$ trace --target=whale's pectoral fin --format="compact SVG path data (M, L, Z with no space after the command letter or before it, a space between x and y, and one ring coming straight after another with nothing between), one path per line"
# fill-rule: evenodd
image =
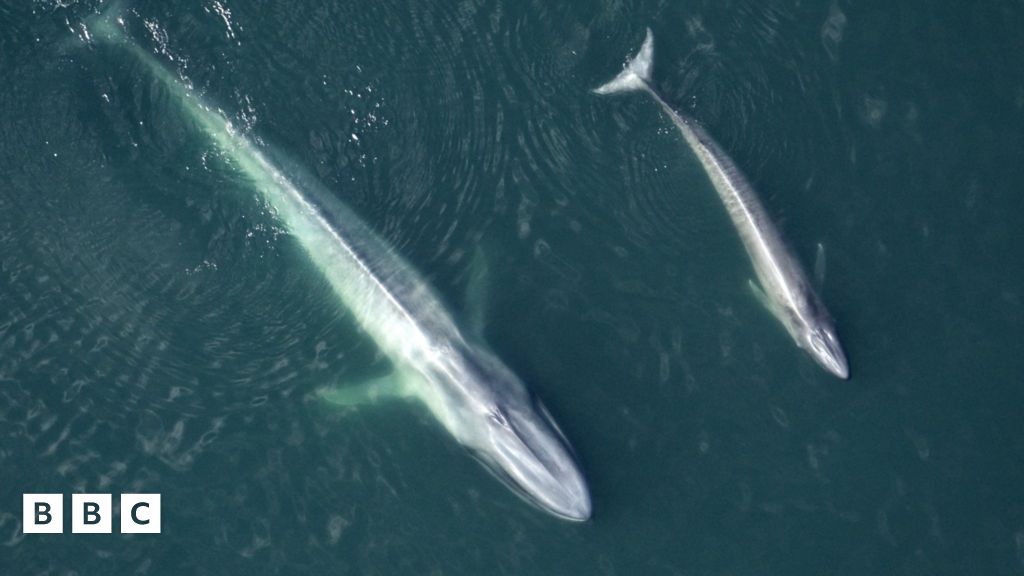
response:
M467 287L466 300L467 326L472 333L477 336L482 336L485 324L485 317L487 306L487 295L489 283L488 265L482 248L478 245L475 249L471 265Z
M825 249L822 243L817 243L816 259L815 257L814 272L815 280L819 289L824 283L826 268L826 258Z
M395 371L385 376L369 380L356 384L338 385L325 387L318 390L316 395L332 404L343 406L358 406L372 404L391 399L406 399L413 396L409 377L401 371Z
M774 306L769 298L761 288L756 284L754 280L750 279L748 281L748 286L755 299L768 311L778 319L778 314L775 306Z

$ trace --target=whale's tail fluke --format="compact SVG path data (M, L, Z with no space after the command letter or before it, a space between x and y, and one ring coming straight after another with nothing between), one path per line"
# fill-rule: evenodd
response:
M84 23L90 37L103 41L113 42L123 40L125 35L121 25L125 9L125 0L109 0L101 11L87 18Z
M648 28L644 42L638 53L626 64L625 69L610 81L593 90L596 94L608 94L638 90L646 87L651 78L651 70L653 62L653 32Z

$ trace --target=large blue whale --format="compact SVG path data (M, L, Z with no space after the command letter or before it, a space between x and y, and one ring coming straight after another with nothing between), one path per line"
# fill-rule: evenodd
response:
M553 515L580 522L591 516L591 502L587 486L570 446L543 406L505 364L477 338L464 334L427 282L351 211L329 195L297 185L272 163L263 150L241 134L223 115L207 104L129 36L117 11L109 10L86 23L92 42L113 46L137 61L181 108L183 114L204 133L249 181L292 237L301 245L316 268L325 276L339 300L392 363L395 371L387 377L356 385L324 389L319 394L328 401L347 405L391 397L419 400L457 441L465 446L499 478L523 498Z

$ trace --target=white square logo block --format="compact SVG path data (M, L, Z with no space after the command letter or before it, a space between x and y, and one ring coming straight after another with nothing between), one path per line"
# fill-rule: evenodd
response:
M23 533L28 534L41 534L45 533L54 534L59 534L63 532L63 494L23 494Z
M73 494L71 514L72 520L72 533L110 534L112 530L112 498L110 494Z
M122 494L120 504L120 531L125 534L140 533L161 533L161 499L160 494Z

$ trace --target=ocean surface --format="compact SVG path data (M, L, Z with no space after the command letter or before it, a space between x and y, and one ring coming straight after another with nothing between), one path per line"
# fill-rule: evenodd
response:
M326 405L315 392L373 376L387 363L251 185L144 67L123 50L97 43L83 23L106 6L93 0L0 0L0 575L506 574L655 575L1024 574L1024 4L1017 0L868 2L830 0L353 1L128 0L120 7L126 33L140 46L300 180L315 181L354 211L428 280L457 319L466 320L475 253L487 260L485 340L546 405L575 449L591 490L595 515L585 524L562 521L521 501L450 437L421 406L396 402L353 410ZM668 118L645 94L593 95L639 47L648 26L656 38L653 84L672 106L698 119L746 173L790 246L811 273L819 242L827 255L821 296L835 319L852 371L844 382L815 365L747 289L754 270L712 186ZM72 493L161 493L162 534L71 534L68 516ZM23 534L24 493L64 493L64 535Z

